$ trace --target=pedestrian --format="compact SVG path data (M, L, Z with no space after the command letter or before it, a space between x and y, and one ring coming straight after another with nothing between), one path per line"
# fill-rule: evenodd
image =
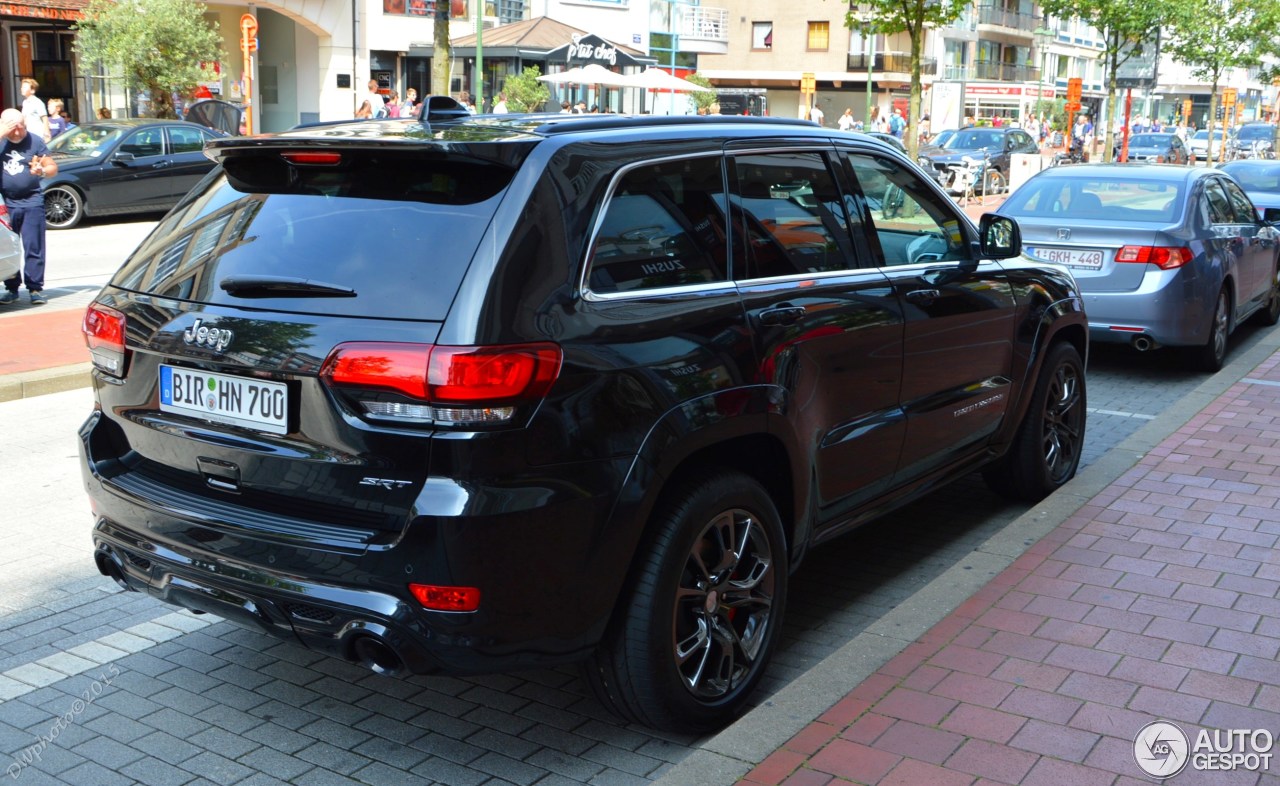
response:
M386 117L386 108L384 100L379 91L379 86L376 78L368 81L368 92L355 114L355 118L368 118L373 119Z
M58 98L52 98L48 103L48 113L50 132L51 138L55 137L69 128L73 125L66 116L63 101Z
M498 100L495 104L492 110L492 113L497 114L502 114L509 113L506 96L505 92L500 92L498 96Z
M12 304L19 299L18 290L25 281L32 305L42 305L48 302L44 294L46 220L41 178L57 175L57 164L51 157L43 139L28 131L22 110L9 108L0 113L0 134L4 140L0 154L0 193L7 207L11 226L22 238L25 257L23 271L4 281L5 292L0 295L0 305Z
M825 115L823 111L816 102L811 108L809 112L809 119L813 122L820 126L824 125Z
M96 118L99 120L110 120L112 116L111 111L108 107L99 107L96 111Z
M842 131L852 131L854 126L854 121L851 108L847 108L837 121L838 128Z
M460 92L458 100L460 104L472 114L475 114L475 108L470 96L469 92L464 90Z
M561 107L560 114L573 114L572 110L571 105L568 100L561 101Z
M48 112L43 101L37 98L38 82L30 78L24 78L21 82L20 91L23 99L21 111L29 133L39 136L43 141L47 142L52 138L50 129Z
M388 118L397 119L401 116L401 107L398 101L398 94L393 90L387 95L385 106Z
M575 105L574 114L587 114L587 106L585 101L580 101Z
M901 110L895 108L889 122L890 132L893 136L899 139L903 138L906 126L906 122L903 118Z
M404 100L401 104L401 117L411 117L416 116L416 111L418 107L416 88L410 87L406 91Z

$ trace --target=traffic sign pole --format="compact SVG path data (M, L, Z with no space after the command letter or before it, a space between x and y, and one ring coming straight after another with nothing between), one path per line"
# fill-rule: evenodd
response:
M242 76L245 86L243 93L244 111L244 122L246 134L252 135L254 131L252 104L253 66L253 52L257 50L257 42L258 22L252 14L245 13L240 19L241 39L241 48L243 57Z

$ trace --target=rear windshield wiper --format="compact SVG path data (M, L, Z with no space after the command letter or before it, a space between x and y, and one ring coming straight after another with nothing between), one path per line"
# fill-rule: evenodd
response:
M259 297L353 297L357 295L353 288L307 279L283 276L230 276L221 280L219 285L221 289L234 296L250 298Z

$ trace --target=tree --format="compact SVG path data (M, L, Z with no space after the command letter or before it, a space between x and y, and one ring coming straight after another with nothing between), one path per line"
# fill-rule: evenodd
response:
M1280 8L1274 0L1187 0L1187 13L1171 26L1171 39L1167 46L1174 59L1189 66L1196 77L1211 83L1208 128L1212 139L1217 107L1217 94L1219 82L1226 71L1233 68L1259 66L1269 56L1280 56L1280 47L1273 34L1280 24Z
M1041 7L1047 14L1061 18L1076 17L1097 30L1103 36L1104 48L1098 55L1106 67L1108 91L1104 151L1105 161L1112 161L1114 149L1114 121L1116 117L1117 85L1118 68L1133 57L1142 55L1143 45L1152 45L1154 31L1182 16L1185 4L1184 0L1083 0L1041 0ZM1219 31L1206 27L1201 31L1205 36L1216 35Z
M224 58L218 30L204 17L206 9L203 3L186 0L91 0L76 28L75 48L82 63L99 61L111 69L121 71L132 87L146 92L150 95L151 114L156 117L176 117L172 93L191 93L200 82L216 78L211 65Z
M503 85L503 91L506 95L509 109L513 112L522 112L541 111L544 104L550 99L550 92L547 86L537 78L542 74L537 66L527 66L521 74L508 76Z
M713 90L713 85L707 77L697 73L687 75L686 80L702 87L712 89L708 91L691 92L690 94L700 114L704 110L711 112L712 107L718 105L718 96Z
M452 53L449 36L449 26L451 1L437 0L435 4L434 23L434 45L432 53L431 92L435 95L446 96L450 95L449 73L452 60Z
M865 21L852 3L845 19L845 26L858 31L863 35L908 33L911 48L910 57L911 87L905 141L911 158L915 158L918 145L917 127L919 120L921 96L921 61L926 27L946 27L955 21L969 4L968 0L869 0L859 4L867 6L870 12Z

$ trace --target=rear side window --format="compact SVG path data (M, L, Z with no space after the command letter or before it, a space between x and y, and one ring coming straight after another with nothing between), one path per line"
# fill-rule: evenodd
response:
M729 281L729 271L721 159L720 155L644 164L628 171L621 177L607 203L590 252L587 287L595 293L618 293Z
M200 152L209 135L197 128L171 127L168 130L172 152L176 154L195 152Z
M206 303L320 314L437 320L444 317L513 172L504 166L478 160L408 154L344 152L339 166L291 166L277 155L233 158L201 183L153 232L113 279L115 286L160 296ZM302 293L227 292L219 285L228 279L257 276L286 277L352 290L355 295L326 297Z

